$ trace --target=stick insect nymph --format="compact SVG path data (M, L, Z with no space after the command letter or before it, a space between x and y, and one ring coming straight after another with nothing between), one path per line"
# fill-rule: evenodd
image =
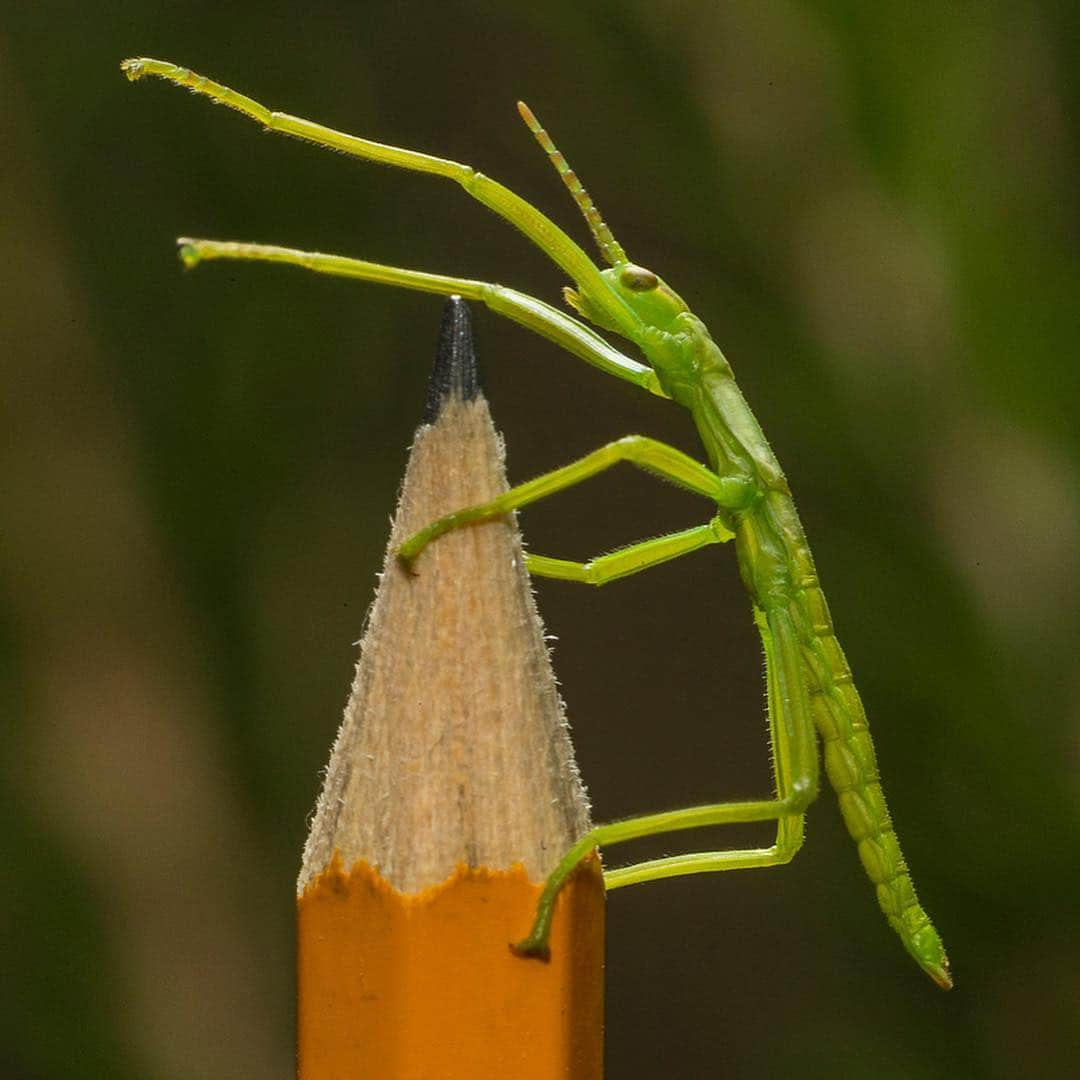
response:
M269 129L371 161L448 178L518 228L575 283L563 293L580 320L525 294L494 284L397 268L339 256L247 243L181 239L180 254L188 266L215 259L270 261L326 273L480 301L601 370L688 409L702 439L708 466L659 441L638 434L617 440L562 468L511 489L488 504L465 508L430 524L401 546L400 559L411 568L426 545L453 528L495 518L584 481L622 461L677 483L714 504L711 520L697 527L625 547L583 563L529 554L526 565L533 574L600 586L705 546L732 541L765 652L768 717L776 795L773 799L712 804L637 817L595 827L567 853L547 882L531 932L514 950L525 955L545 955L557 893L575 868L594 848L651 835L718 824L776 821L776 838L770 847L674 855L604 872L607 889L673 876L788 863L802 845L804 812L818 792L818 737L823 744L826 772L884 914L918 964L944 989L952 985L942 941L918 901L886 807L863 705L837 637L785 476L733 377L732 369L704 325L655 273L631 262L564 159L528 108L519 104L522 117L550 158L583 214L608 268L601 271L568 235L523 198L466 165L352 136L268 108L228 88L168 62L138 58L122 65L129 79L157 75L243 113ZM645 364L622 354L583 320L633 342L645 357Z

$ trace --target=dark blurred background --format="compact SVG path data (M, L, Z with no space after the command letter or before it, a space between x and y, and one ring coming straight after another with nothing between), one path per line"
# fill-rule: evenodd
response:
M177 234L276 242L503 282L556 302L562 276L521 238L452 185L322 153L158 82L129 86L117 68L126 55L162 56L214 76L274 106L367 136L465 161L509 183L583 239L585 227L513 109L518 96L534 105L633 257L663 273L714 331L788 473L876 736L886 789L917 884L949 947L958 987L944 996L912 964L881 917L829 792L811 809L807 847L788 868L678 880L614 893L609 902L608 1056L610 1077L1068 1077L1080 1059L1080 821L1078 226L1079 8L1074 3L618 2L314 3L6 4L0 24L0 702L0 1076L13 1078L286 1078L293 1068L293 888L307 821L342 708L436 338L440 299L266 267L217 264L185 275L172 250ZM729 549L713 549L602 591L537 583L596 818L768 791L760 652ZM508 441L511 476L521 480L629 432L649 433L699 453L684 414L600 375L507 322L474 313L487 393ZM528 511L522 525L534 551L580 559L629 540L704 520L701 502L626 470ZM672 840L609 853L609 863L678 848ZM766 839L731 830L693 839L697 847Z

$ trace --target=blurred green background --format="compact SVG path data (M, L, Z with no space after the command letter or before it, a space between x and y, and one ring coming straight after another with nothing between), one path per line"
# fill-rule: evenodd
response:
M535 106L633 258L660 271L714 330L788 473L875 732L887 791L920 894L949 946L958 988L943 996L908 959L882 920L828 792L811 810L807 847L787 869L676 880L614 894L609 904L608 1053L610 1077L1053 1077L1074 1075L1080 1056L1080 785L1078 151L1080 9L1074 3L638 2L7 4L0 20L0 701L0 1075L9 1078L284 1078L292 1072L293 889L303 838L348 687L434 345L439 299L271 268L216 265L185 275L172 254L177 234L278 242L503 282L555 301L562 277L515 233L450 185L317 152L158 82L129 86L117 68L125 55L162 56L196 68L276 106L350 131L466 161L516 187L581 238L584 226L513 110L518 96ZM730 552L711 550L599 592L542 581L537 589L597 819L768 790L759 649ZM508 441L511 475L520 480L629 432L649 433L698 453L684 414L599 375L494 315L474 313L488 398ZM522 526L534 551L578 559L634 538L701 521L700 502L627 471L527 511ZM762 835L726 831L697 841L725 845ZM677 849L671 839L608 860Z

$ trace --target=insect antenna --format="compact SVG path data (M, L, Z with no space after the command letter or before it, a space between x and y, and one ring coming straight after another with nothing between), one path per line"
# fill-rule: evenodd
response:
M600 215L593 201L577 176L529 107L519 100L517 107L522 118L550 159L583 214L602 256L611 265L628 262L627 256Z

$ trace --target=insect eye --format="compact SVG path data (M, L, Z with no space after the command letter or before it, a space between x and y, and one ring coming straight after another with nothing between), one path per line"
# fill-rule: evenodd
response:
M657 288L659 282L657 276L650 271L640 267L630 266L620 274L620 283L625 287L636 292L646 292Z

